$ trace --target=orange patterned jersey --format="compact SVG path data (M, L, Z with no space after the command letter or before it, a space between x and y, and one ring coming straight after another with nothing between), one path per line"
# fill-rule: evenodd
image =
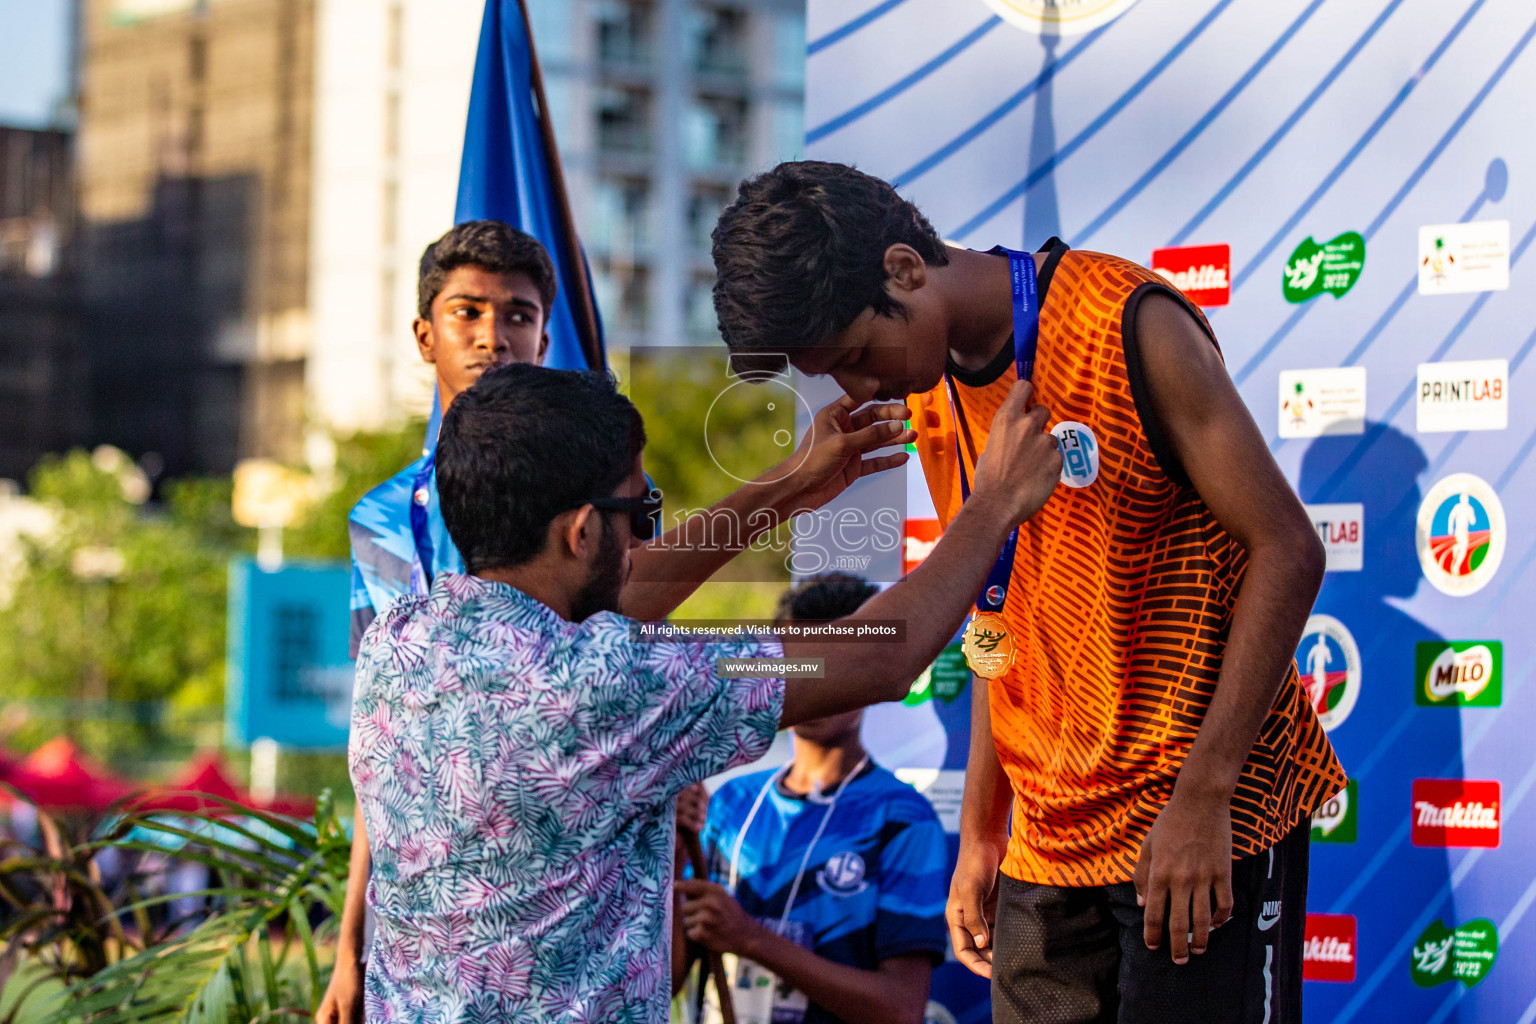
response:
M1041 317L1034 383L1064 450L1064 479L1042 510L1021 526L1004 616L1017 649L1010 671L990 684L990 716L999 757L1014 792L1013 828L1003 872L1017 880L1068 886L1111 884L1131 879L1142 841L1165 804L1214 693L1247 557L1191 487L1154 419L1141 375L1133 321L1138 301L1156 289L1183 299L1153 272L1114 256L1072 251L1056 241L1038 269ZM1267 850L1345 784L1344 775L1293 666L1247 760L1231 807L1235 857ZM942 522L949 523L961 504L954 419L943 384L911 400L922 465ZM1008 344L991 366L971 374L951 366L960 399L960 447L971 475L994 413L1017 378Z

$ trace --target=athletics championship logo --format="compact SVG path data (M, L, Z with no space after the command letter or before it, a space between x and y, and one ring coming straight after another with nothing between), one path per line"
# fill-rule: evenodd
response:
M1419 510L1417 520L1417 546L1423 573L1437 589L1451 596L1467 596L1480 590L1487 584L1499 567L1507 540L1507 527L1504 511L1496 493L1484 480L1472 474L1458 473L1445 477L1430 488Z
M1011 24L1040 35L1072 36L1085 33L1113 21L1132 6L1136 0L983 0L986 5Z
M1358 699L1361 680L1361 659L1355 640L1341 621L1327 614L1317 614L1309 617L1297 654L1301 682L1325 730L1331 732L1347 719Z

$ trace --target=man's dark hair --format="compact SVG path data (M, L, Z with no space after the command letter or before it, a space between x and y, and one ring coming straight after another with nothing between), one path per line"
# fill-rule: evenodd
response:
M780 596L774 619L780 622L823 622L835 620L852 614L878 592L878 588L859 577L843 573L828 573L812 577L788 589Z
M547 369L522 363L492 369L456 398L444 416L436 453L436 470L443 520L470 573L512 567L529 561L543 549L549 524L560 514L595 499L611 496L630 474L646 439L642 418L632 403L617 391L614 380L606 373Z
M477 220L456 225L424 250L419 265L418 288L418 315L424 319L430 319L432 303L440 292L449 273L461 266L476 266L497 274L523 273L527 275L538 290L547 320L557 292L557 277L548 253L537 239L498 220Z
M911 245L930 266L948 263L945 246L926 218L887 183L844 164L817 161L785 162L742 183L735 201L723 211L712 235L712 252L717 274L713 297L721 334L733 353L781 353L789 349L819 345L847 328L866 308L888 317L904 310L885 290L884 252L895 243Z

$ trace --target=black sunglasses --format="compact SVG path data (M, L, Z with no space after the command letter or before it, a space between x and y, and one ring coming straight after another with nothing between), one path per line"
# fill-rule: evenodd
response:
M634 537L642 542L651 540L660 533L662 514L662 493L647 474L646 479L648 487L646 494L634 497L612 497L591 500L583 503L602 511L614 511L628 513L631 531Z

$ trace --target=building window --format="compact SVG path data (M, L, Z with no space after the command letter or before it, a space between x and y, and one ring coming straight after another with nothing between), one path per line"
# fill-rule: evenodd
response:
M696 96L690 106L685 123L685 146L689 165L703 169L744 164L746 157L747 133L747 104L744 99L730 97Z
M569 62L575 59L575 39L574 4L569 0L528 0L527 9L532 30L535 47L541 62Z
M649 116L650 96L645 90L616 88L600 89L596 105L598 124L598 143L601 150L611 153L647 154L651 148L650 120Z
M650 39L653 20L651 6L645 3L627 2L623 0L604 0L596 13L597 45L599 59L603 64L637 68L649 65L651 52Z
M746 71L745 41L746 15L741 11L729 8L700 5L690 9L688 20L689 63L698 74L743 76Z
M689 237L693 246L707 252L711 245L711 235L721 212L730 201L732 193L728 188L697 187L689 201L688 212Z
M772 32L772 81L776 87L804 91L807 43L805 12L801 9L777 12L774 17Z
M717 317L713 302L713 275L695 275L689 283L686 299L687 330L691 341L701 343L715 342L719 338Z
M596 251L616 257L633 259L635 253L644 250L649 243L649 220L650 188L645 179L604 177L598 180L593 189L591 205L591 237Z
M801 101L773 101L768 107L770 142L774 161L798 160L804 156L804 107Z
M597 263L594 284L605 327L622 332L642 333L649 328L649 275L648 268L599 259Z

